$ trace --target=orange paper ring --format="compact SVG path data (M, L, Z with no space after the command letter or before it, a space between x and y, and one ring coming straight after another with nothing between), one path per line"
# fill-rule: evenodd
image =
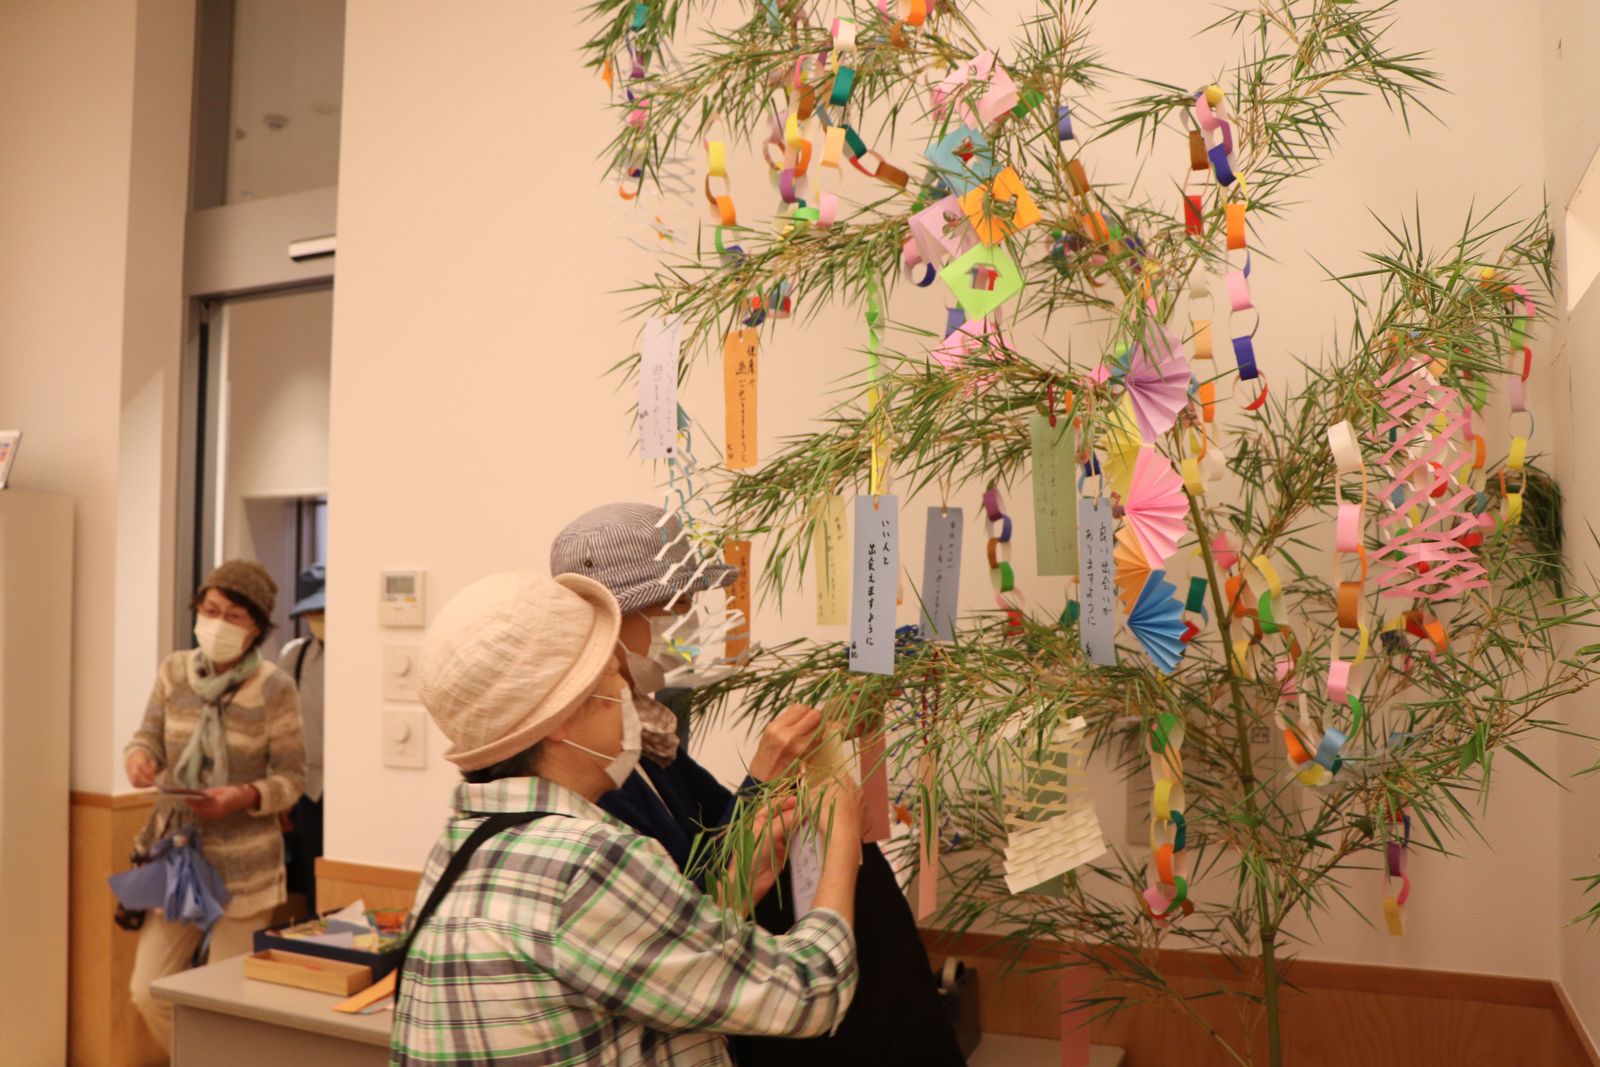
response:
M1284 735L1286 748L1289 759L1297 765L1311 762L1312 757L1308 754L1292 729L1284 729Z
M989 568L992 570L999 568L999 562L997 558L997 547L999 543L998 538L990 537L987 543L987 557Z
M715 203L722 225L727 226L736 225L736 215L733 200L728 196L720 196L715 199Z
M806 174L813 155L813 144L808 140L803 139L798 143L797 156L793 165L794 177L798 178Z
M1362 583L1358 581L1341 581L1338 586L1336 615L1338 624L1342 629L1353 630L1359 628L1359 609L1362 593Z
M909 182L909 176L906 172L884 160L880 156L877 170L873 176L878 179L896 187L902 191L906 189Z
M1087 193L1090 187L1083 164L1077 159L1073 159L1068 162L1067 167L1069 182L1073 193L1080 196Z
M1102 215L1098 212L1092 212L1081 216L1080 222L1086 235L1096 243L1103 244L1108 242L1110 238L1109 229Z
M1227 249L1232 250L1241 250L1247 248L1245 219L1246 205L1242 202L1235 202L1225 205L1226 231Z
M1475 454L1472 469L1476 470L1480 470L1484 468L1486 461L1486 445L1485 438L1481 435L1474 434L1474 444Z
M1215 422L1216 404L1216 394L1215 383L1210 381L1199 384L1198 395L1201 402L1203 421L1207 423Z
M1190 130L1189 137L1190 171L1201 171L1209 169L1209 165L1204 136L1199 130Z
M1172 886L1175 882L1175 873L1173 869L1173 848L1170 843L1161 845L1153 854L1156 863L1158 879L1165 884Z
M1194 359L1213 359L1213 353L1211 321L1203 319L1193 321L1194 331ZM1205 388L1213 383L1207 383L1200 388Z

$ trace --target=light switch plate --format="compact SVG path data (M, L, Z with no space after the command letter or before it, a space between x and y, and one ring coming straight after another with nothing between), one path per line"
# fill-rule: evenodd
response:
M426 766L426 727L424 711L419 708L386 708L383 713L382 724L382 749L384 766L400 768L422 768Z
M420 702L417 686L421 646L416 644L390 644L382 647L382 695L384 700L396 702Z

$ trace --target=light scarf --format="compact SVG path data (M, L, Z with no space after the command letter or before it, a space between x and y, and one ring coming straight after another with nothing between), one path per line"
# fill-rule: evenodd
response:
M226 736L222 715L224 698L254 675L261 665L259 650L252 650L227 672L219 672L198 648L189 663L189 682L206 706L184 750L172 767L172 781L178 786L194 789L229 784L229 763ZM211 769L209 781L202 781L202 774L208 763Z

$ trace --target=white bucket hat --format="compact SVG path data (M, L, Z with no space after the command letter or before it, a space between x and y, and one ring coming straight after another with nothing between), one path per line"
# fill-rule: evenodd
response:
M559 726L589 696L613 654L620 626L620 612L615 599L603 585L579 575L564 575L555 579L531 573L500 573L477 581L453 597L430 627L422 648L418 685L421 701L452 744L445 757L464 770L482 769L529 748Z

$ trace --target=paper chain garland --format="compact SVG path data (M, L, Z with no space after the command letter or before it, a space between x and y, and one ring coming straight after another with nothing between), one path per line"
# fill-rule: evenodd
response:
M1011 543L1013 531L1013 519L1005 510L1005 506L997 486L991 481L983 496L987 531L987 556L996 603L1006 613L1008 633L1020 633L1026 599L1016 587L1014 571L1011 564Z
M1148 725L1147 747L1153 784L1150 831L1151 858L1149 883L1142 896L1143 908L1158 926L1165 925L1176 913L1191 914L1195 907L1189 899L1190 861L1183 781L1182 749L1185 733L1184 721L1176 714L1163 713Z

